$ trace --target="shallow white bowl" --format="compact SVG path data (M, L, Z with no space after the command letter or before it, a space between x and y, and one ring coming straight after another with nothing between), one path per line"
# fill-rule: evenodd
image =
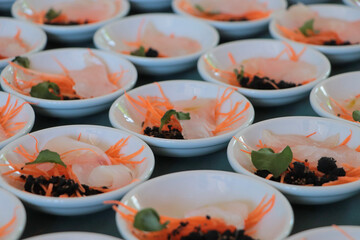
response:
M102 59L105 65L107 66L109 73L120 72L122 67L126 71L119 83L119 89L113 93L93 98L77 100L51 100L36 98L22 94L14 90L6 84L2 78L0 80L1 86L4 90L20 97L33 104L34 109L39 113L47 116L63 118L71 118L89 115L102 111L109 107L115 99L134 86L137 80L137 73L135 67L130 62L118 55L108 52L96 50L92 50L95 55ZM63 72L59 65L54 60L55 56L64 66L70 70L81 69L85 66L83 55L88 52L88 49L82 48L68 48L66 49L61 49L49 50L36 54L32 54L28 56L31 62L31 68L39 71L43 71L49 73L54 73L63 74ZM1 75L11 83L13 78L13 67L8 66L2 71Z
M18 130L16 134L9 138L3 141L0 141L0 149L1 149L9 143L22 136L30 132L34 124L35 120L35 115L33 110L30 104L26 103L22 108L22 110L9 122L26 122L26 123L22 129ZM26 102L24 100L16 96L12 95L11 96L10 101L10 105L14 106L15 103L18 102L16 106L19 107L22 103ZM0 107L3 107L7 101L9 94L4 92L0 91Z
M244 118L233 125L232 130L216 136L206 138L182 140L172 139L165 139L147 136L141 133L141 124L143 120L134 118L128 108L126 97L123 95L114 102L110 109L109 116L111 124L115 127L129 132L139 137L149 144L156 154L175 157L187 157L203 155L220 150L225 147L233 135L239 130L251 124L254 118L254 110L251 104L249 108L244 114ZM159 83L170 101L186 100L191 99L195 96L199 98L216 98L222 94L226 88L221 86L200 81L186 80L175 80L171 81L165 81ZM137 88L127 93L131 96L137 98L137 96L162 96L156 84L149 84ZM231 104L238 102L243 101L237 112L240 112L248 101L245 97L235 91L225 103L221 109L222 113L230 110Z
M316 131L318 133L311 138L319 141L336 134L340 134L340 143L349 135L351 129L353 134L352 138L346 145L354 149L359 145L360 137L360 128L353 125L330 119L315 117L282 117L259 122L244 129L238 132L235 137L242 140L245 144L241 143L234 139L231 140L228 146L227 153L228 159L230 164L235 171L247 175L265 182L279 189L292 203L309 204L324 204L339 201L354 195L360 191L360 181L356 181L351 183L332 186L321 187L307 186L302 186L280 183L262 178L254 174L252 169L254 168L249 154L244 153L239 149L249 150L248 146L252 149L259 149L255 146L258 144L264 130L270 130L276 134L296 134L305 136Z
M16 240L20 238L25 227L26 221L26 212L24 207L20 200L10 193L0 188L0 228L6 224L13 218L14 214L16 214L16 220L9 229L12 231L2 238L1 236L0 239L5 240Z
M171 1L173 0L129 0L129 1L131 5L131 9L133 9L138 12L153 12L166 11L170 9L171 7Z
M104 50L113 51L128 59L135 64L139 72L146 74L161 75L181 72L194 66L201 54L217 45L219 41L219 36L217 32L214 28L207 24L195 19L191 19L173 14L141 14L139 15L131 16L126 18L109 24L98 30L94 36L94 42L96 47ZM117 52L117 41L135 41L140 23L145 19L146 22L150 22L161 32L168 35L172 34L193 39L199 42L202 49L192 54L177 57L159 58L152 58L135 56L124 54Z
M202 170L198 171L188 171L170 174L158 177L150 180L138 186L124 196L121 202L138 210L149 207L153 208L161 215L182 218L185 212L203 206L210 204L240 200L249 203L251 212L265 195L269 196L275 195L275 203L272 209L258 224L254 229L256 231L255 238L265 240L275 240L282 239L290 233L293 225L293 212L289 203L283 195L275 189L266 184L246 176L224 171L209 171ZM133 240L137 239L131 233L128 228L126 223L118 213L116 219L117 227L124 238L128 240Z
M341 64L351 62L360 59L360 44L344 46L325 46L321 45L305 44L300 42L296 42L307 46L312 47L320 51L326 55L333 64ZM360 20L360 9L353 8L346 6L338 4L316 4L307 6L319 13L320 16L327 17L334 17L345 20L349 21L353 21ZM277 22L275 18L270 22L269 29L270 33L272 37L276 39L285 40L291 42L295 42L287 38L283 36L276 26Z
M44 49L46 45L47 41L47 37L45 33L42 29L31 23L26 23L28 22L21 21L7 17L0 17L0 37L14 37L19 29L22 31L20 37L27 45L31 47L31 49L28 53L38 52ZM12 56L14 57L4 59L0 59L0 72L8 63L10 61L16 56Z
M57 233L53 233L36 236L25 239L24 240L73 240L119 240L121 239L117 238L107 235L97 233L79 232L61 232Z
M333 76L324 81L320 83L311 91L310 98L310 102L313 109L317 114L323 117L331 118L348 122L359 126L359 123L354 122L338 117L336 112L334 112L333 105L331 105L332 101L329 99L332 98L340 103L347 99L354 97L360 93L360 83L358 80L360 77L360 71L356 72L350 72Z
M108 23L116 19L122 18L127 15L130 9L130 3L126 0L113 0L120 3L120 7L113 17L95 23L89 24L78 25L70 26L57 26L45 24L36 24L40 27L45 30L51 40L70 43L87 41L91 39L96 30ZM47 10L51 8L53 4L57 3L73 1L75 0L50 0L52 1L44 0L16 0L11 9L12 16L16 18L21 20L30 21L23 16L18 13L30 13L34 10ZM115 3L114 6L115 9Z
M315 65L317 67L316 80L313 81L305 85L292 88L276 90L259 90L234 86L229 84L222 78L213 74L213 72L207 64L204 59L205 56L209 57L218 68L225 70L233 65L228 56L229 51L233 54L235 60L239 63L249 58L258 57L270 58L275 57L286 47L281 41L266 39L257 39L255 40L246 40L236 41L219 45L219 46L206 52L198 61L198 70L202 78L207 81L219 84L224 86L237 88L236 89L245 96L256 106L277 106L291 103L307 96L308 94L315 85L325 79L330 74L331 66L329 62L325 56L319 52L309 48L305 52L299 60ZM298 44L290 44L298 54L303 48L303 46ZM288 59L285 53L280 59Z
M233 39L235 40L241 38L246 38L260 33L265 31L272 17L272 15L266 18L258 20L238 22L229 22L208 20L201 18L196 17L179 8L179 4L181 0L174 0L172 3L172 8L175 13L194 18L199 19L210 24L216 28L219 32L221 37L225 39ZM275 12L279 10L286 9L287 5L287 0L259 0L259 2L266 2L269 9Z
M343 0L343 3L349 6L354 7L360 7L360 2L358 0ZM355 2L357 1L357 5Z
M289 2L294 4L298 3L309 4L324 3L328 3L336 1L337 0L289 0Z
M332 240L347 240L350 238L345 237L342 233L334 228L334 227L329 226L327 227L321 227L304 231L291 236L285 239L288 240L300 240L304 239L309 240L317 240L321 239ZM354 239L360 239L360 227L358 226L339 226L340 228L350 235Z
M0 175L0 186L14 194L34 209L48 213L58 215L76 215L87 214L100 211L109 207L109 205L104 205L103 201L108 200L119 199L128 191L135 186L149 178L154 168L154 156L150 148L141 140L134 136L131 136L128 141L128 144L124 147L124 151L132 153L138 150L141 146L145 146L144 151L134 158L134 161L138 161L146 157L146 160L142 163L137 165L134 171L134 178L139 179L130 184L118 189L105 193L79 198L62 198L41 196L27 192L11 184L4 178ZM51 128L38 131L30 134L38 139L40 145L55 137L62 136L73 136L76 138L81 133L82 138L86 137L91 138L94 143L104 151L121 139L129 136L126 132L107 127L87 125L70 125ZM0 163L6 162L6 159L16 158L18 156L12 151L21 144L26 149L35 149L35 141L31 136L26 135L9 144L0 151ZM8 171L10 167L0 167L0 172Z

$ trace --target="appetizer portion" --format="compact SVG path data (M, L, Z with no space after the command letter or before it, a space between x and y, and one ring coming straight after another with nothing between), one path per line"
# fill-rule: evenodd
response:
M354 21L348 21L334 17L322 17L317 12L302 4L298 4L292 6L286 11L276 17L277 27L281 34L287 38L299 42L317 45L347 45L360 44L360 20Z
M53 61L58 65L62 72L63 73L49 73L40 71L32 68L32 65L29 59L24 57L17 57L10 64L13 69L12 79L7 79L3 76L3 82L14 90L24 95L51 100L73 100L94 98L114 92L121 88L121 80L126 72L120 65L121 69L119 72L109 73L108 68L104 61L90 50L88 52L83 54L82 59L78 59L79 62L85 62L83 68L69 70L65 65L71 66L68 62L61 62L54 56L51 61Z
M346 120L354 122L360 122L360 104L359 97L360 99L360 94L359 94L354 97L347 99L343 101L336 101L334 98L330 97L329 100L329 104L335 115Z
M262 2L255 0L225 0L221 1L215 0L180 0L179 3L179 8L193 16L209 20L218 21L236 22L237 21L249 21L262 19L270 16L272 11L268 9L266 2Z
M115 204L113 208L125 221L132 234L141 240L162 240L166 239L173 240L187 240L191 239L200 240L221 239L228 240L232 239L243 240L252 240L256 231L254 228L273 207L275 203L275 194L268 201L266 195L255 209L251 211L246 203L240 201L228 202L205 206L201 208L195 209L186 213L183 218L177 218L165 216L161 216L152 208L148 208L138 211L118 201L107 201L104 203ZM116 205L119 205L119 209Z
M216 98L198 98L195 96L191 99L171 102L161 87L159 83L153 83L157 85L161 93L161 96L131 96L125 92L126 103L132 116L142 119L141 128L141 134L155 137L171 139L194 139L205 138L219 135L224 133L233 129L234 124L244 118L246 113L250 106L250 102L232 102L228 99L236 90L228 88ZM221 109L224 104L231 104L230 111L225 112Z
M14 104L10 104L11 98L11 97L9 93L7 99L4 105L0 105L0 142L5 140L13 136L21 129L26 125L26 121L22 122L16 122L15 123L14 118L19 114L26 102L19 104L17 99Z
M41 24L54 25L61 25L65 26L70 25L76 25L89 24L99 22L110 18L116 15L119 10L121 6L121 1L117 0L77 0L73 1L57 1L56 3L52 3L50 8L45 9L40 6L30 6L31 12L18 12L18 14L35 23Z
M190 38L180 36L176 36L173 34L167 35L158 30L152 22L147 22L144 20L142 20L138 29L136 40L132 42L126 41L118 42L117 45L116 50L121 53L135 56L144 57L162 58L173 57L177 57L187 55L194 53L198 51L202 48L199 42Z
M240 87L255 89L272 90L290 88L303 85L315 80L316 78L317 70L316 66L300 60L302 55L306 50L305 46L298 54L289 44L284 42L285 49L279 53L276 57L270 58L257 57L246 59L238 63L231 52L227 53L232 65L227 69L219 69L213 62L209 55L204 55L204 60L207 66L215 77L228 84ZM285 53L288 59L282 57Z
M13 37L8 37L0 36L0 60L25 54L31 50L31 47L20 37L21 35L21 31L22 30L18 29L16 35Z
M60 136L52 138L45 142L39 142L33 135L34 149L26 148L20 145L10 154L6 158L6 162L0 165L4 167L2 171L2 176L10 183L21 189L34 194L52 197L79 197L99 194L121 188L137 180L137 166L147 160L144 158L139 161L133 159L144 151L145 146L142 146L134 152L125 152L123 148L128 144L129 137L121 139L113 145L105 149L103 143L101 147L94 144L94 136L90 134L84 137L80 134L79 136Z
M351 140L352 132L343 142L339 142L339 134L331 136L322 141L318 141L311 138L316 132L310 134L306 136L296 135L279 135L265 129L261 140L259 140L258 149L249 151L241 149L244 152L250 155L252 163L255 167L254 172L258 176L282 183L311 186L329 186L348 183L356 181L360 179L360 146L354 150L346 145Z

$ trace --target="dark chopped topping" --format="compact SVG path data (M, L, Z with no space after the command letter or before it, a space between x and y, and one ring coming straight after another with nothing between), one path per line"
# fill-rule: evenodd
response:
M222 233L217 230L211 230L205 233L202 232L201 229L196 229L187 236L185 236L181 237L181 240L254 240L253 238L247 235L245 235L245 231L243 230L237 230L233 232L232 233L229 229L223 232ZM172 239L170 235L168 239Z
M144 134L148 136L159 137L157 138L175 139L184 139L184 138L181 132L177 129L172 129L172 127L171 125L167 125L169 129L169 131L162 130L160 133L159 127L153 126L155 127L149 128L151 127L146 127L144 130Z
M343 43L338 43L336 40L332 39L333 40L324 41L323 45L335 46L335 45L337 46L346 45L350 45L352 44L348 41L342 42Z
M289 83L282 80L280 81L276 81L267 77L260 77L256 75L251 79L248 77L242 77L239 81L241 87L244 87L254 89L283 89L290 88L298 86L302 85L300 84L297 85L293 83ZM275 85L276 87L273 86Z
M82 22L75 21L61 22L46 21L43 23L49 25L64 26L70 26L77 25L88 24L89 22L90 21L86 20Z
M158 51L154 49L150 48L149 48L147 52L145 54L146 57L158 57Z

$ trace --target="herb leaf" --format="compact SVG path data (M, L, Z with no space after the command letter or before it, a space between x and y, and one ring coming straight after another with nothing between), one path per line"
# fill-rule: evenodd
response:
M195 4L194 6L197 10L201 12L205 12L204 8L200 5L199 4Z
M145 48L142 46L141 45L138 49L131 52L130 55L137 56L145 57L146 51L145 53Z
M52 82L48 81L49 82L43 82L36 85L31 88L30 95L33 97L45 99L55 100L59 100L61 99L58 95L60 94L60 90L58 85Z
M258 151L252 151L251 154L251 159L254 166L259 170L266 170L272 173L275 178L279 177L288 167L292 160L293 156L292 152L289 146L286 146L281 153L274 153L274 151L270 148L263 148Z
M355 110L354 112L353 110L352 116L354 121L355 121L359 122L360 120L360 111L359 110Z
M66 167L66 165L61 159L59 154L57 153L46 149L46 150L41 151L35 160L36 161L26 163L26 165L36 164L43 163L55 163L63 166Z
M45 18L49 21L50 21L58 17L58 15L59 17L61 13L61 9L60 11L56 11L52 8L50 8L47 12L45 16Z
M25 68L29 68L30 66L30 60L26 57L17 56L11 61L14 62L15 62L21 66Z
M241 69L240 74L238 70L239 69L234 69L234 72L236 76L237 81L240 83L244 76L244 69L243 65L241 65Z
M172 115L175 115L178 120L189 120L190 118L190 113L177 112L176 110L172 109L166 112L161 119L161 124L159 128L159 131L161 131L161 130L165 124L169 123Z
M158 214L154 209L150 208L147 208L140 211L139 210L135 216L133 226L136 228L142 231L146 231L150 232L159 231L165 228L169 222L170 221L168 221L163 224L160 223L160 218Z
M314 19L311 19L307 21L303 24L304 25L300 27L299 30L304 36L309 37L312 32L313 33L317 33L316 32L314 29ZM310 34L309 33L310 31Z

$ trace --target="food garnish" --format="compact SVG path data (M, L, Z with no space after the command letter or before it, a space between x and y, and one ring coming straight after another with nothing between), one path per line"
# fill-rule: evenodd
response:
M359 122L360 120L360 112L358 109L360 108L360 104L359 97L360 99L360 94L356 95L356 96L342 101L338 101L331 97L329 99L328 104L330 108L334 113L336 115L339 117L349 121L355 122Z
M30 60L26 57L17 56L11 61L14 62L15 62L21 66L25 68L30 68Z
M17 32L15 36L13 37L0 37L0 60L25 54L31 50L31 48L24 40L20 38L21 33L21 29L17 27Z
M58 85L52 82L48 81L49 82L43 82L38 84L34 86L33 85L30 92L30 96L38 98L56 100L61 100L60 93L60 89Z
M6 225L0 226L0 238L4 237L13 231L13 228L17 218L16 215L15 211L14 210L14 214L10 221L5 224Z

